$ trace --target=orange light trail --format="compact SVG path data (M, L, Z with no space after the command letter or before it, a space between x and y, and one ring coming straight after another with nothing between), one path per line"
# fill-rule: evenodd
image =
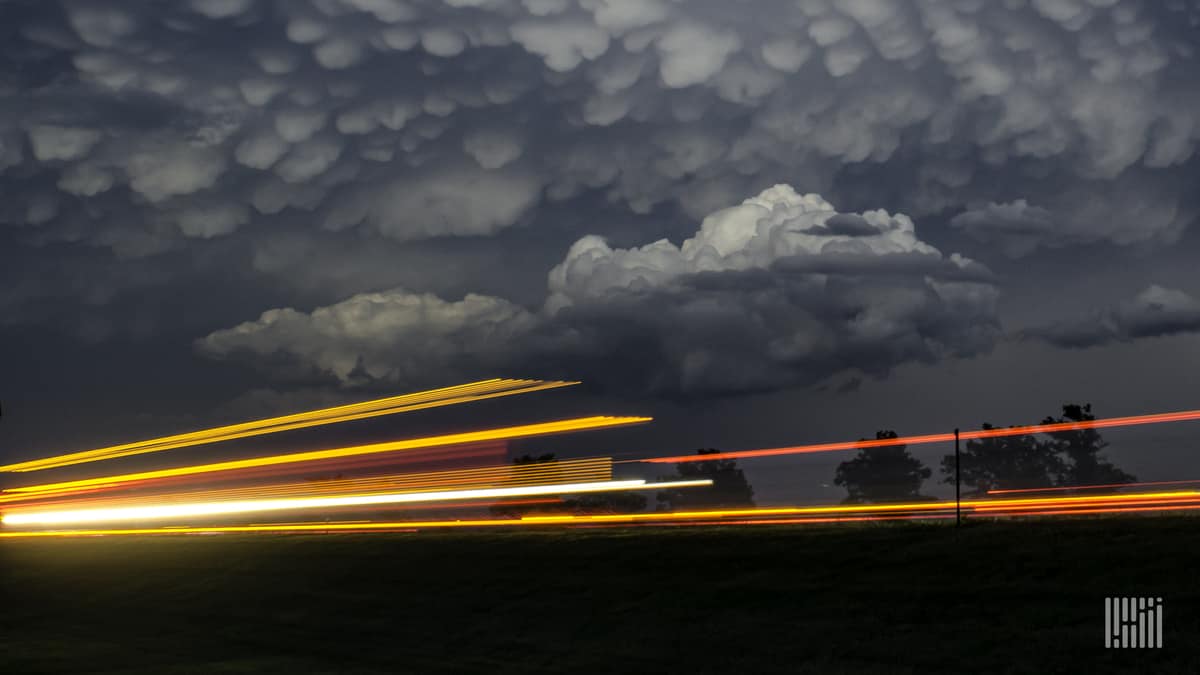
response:
M85 529L16 531L0 531L0 538L75 537L81 536L246 533L353 533L415 531L423 529L454 528L543 527L564 522L549 522L543 518L524 518L520 519L485 519L374 522L304 523L185 527ZM594 516L568 516L558 519L569 524L590 527L616 527L636 524L640 526L817 524L821 523L948 519L953 515L925 513L914 516L892 515L798 518L753 518L734 520L705 520L727 511L668 514L629 514L646 517L647 522L597 522ZM1181 504L1168 506L1137 506L1108 508L1050 509L1012 513L1001 512L989 513L988 517L1027 517L1057 515L1097 515L1144 512L1189 511L1200 509L1200 504ZM748 509L751 513L764 510ZM764 509L777 512L782 509ZM943 504L952 508L953 504Z
M1099 484L1075 486L1060 486L1036 488L1005 489L987 490L988 495L1047 492L1051 492L1085 490L1141 487L1154 486L1200 484L1200 479L1192 479L1190 480L1182 480Z
M189 476L254 467L273 466L318 460L419 449L492 440L511 439L630 425L652 421L650 417L628 417L595 416L547 422L371 444L324 450L270 456L78 480L19 487L7 488L9 493L37 493L124 483L177 476Z
M893 438L859 440L774 448L736 451L698 455L681 455L632 460L627 462L664 463L681 463L813 453L868 448L948 442L955 441L955 433L939 433ZM1101 419L1088 421L1055 423L963 431L959 435L960 439L965 440L1068 431L1200 420L1200 410Z
M68 454L0 466L0 472L28 472L231 440L317 426L408 412L570 386L578 382L505 379L498 378L456 386L401 395L369 401L242 423Z
M575 485L556 485L459 491L448 498L445 493L412 493L264 500L254 503L248 502L163 505L89 510L96 513L94 520L164 516L204 515L332 506L366 505L380 503L401 503L477 497L522 496L571 492ZM522 521L548 525L561 524L667 522L678 520L756 518L779 516L820 516L878 514L886 515L942 512L955 508L952 501L780 507L616 514L527 516ZM961 506L981 515L1003 511L1175 504L1181 507L1200 501L1200 491L1169 492L1047 498L964 500ZM7 514L0 521L6 524L47 524L76 522L70 518L88 517L88 510L67 512L21 510ZM697 486L705 481L647 485L642 481L615 481L605 484L594 484L597 490L656 489L677 486ZM618 486L604 489L602 485Z
M1163 506L1135 506L1116 508L1055 509L1039 511L1029 511L1010 513L1002 512L988 515L996 517L1023 517L1067 515L1107 515L1144 512L1187 511L1200 509L1200 504L1193 505Z
M6 501L21 504L22 511L53 508L65 503L92 506L121 506L168 501L217 501L342 493L364 494L403 491L412 492L471 487L513 487L543 483L551 484L562 483L595 482L611 480L612 460L606 457L521 465L510 465L420 473L396 474L359 478L312 481L166 493L92 498L56 499L60 493L39 493L10 495ZM26 508L24 503L33 502Z

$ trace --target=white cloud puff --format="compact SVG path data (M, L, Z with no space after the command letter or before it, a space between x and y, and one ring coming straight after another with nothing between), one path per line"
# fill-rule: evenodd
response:
M292 309L268 310L257 320L211 334L198 343L203 352L216 357L246 353L266 357L279 353L288 354L316 372L331 375L345 385L377 380L413 382L426 381L440 373L467 372L473 368L493 366L508 347L509 341L524 339L535 321L526 310L500 299L470 294L460 301L448 302L433 296L397 291L363 294L306 314Z

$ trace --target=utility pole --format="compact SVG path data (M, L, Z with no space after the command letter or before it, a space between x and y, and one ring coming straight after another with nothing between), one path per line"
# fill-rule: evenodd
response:
M956 527L961 526L961 486L960 455L959 430L957 427L954 431L955 441L955 477Z

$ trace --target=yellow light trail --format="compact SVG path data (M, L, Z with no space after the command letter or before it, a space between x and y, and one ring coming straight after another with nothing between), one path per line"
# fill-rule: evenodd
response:
M579 382L508 379L498 378L449 387L401 395L352 404L264 419L68 454L0 466L0 472L29 472L148 453L244 438L286 431L402 413L570 386Z
M118 506L165 501L209 501L339 493L418 491L468 487L512 487L542 483L598 482L612 479L612 458L602 457L519 465L508 465L418 473L394 474L361 478L309 481L203 490L90 498L86 496L69 500L71 504ZM0 502L16 503L57 498L60 494L53 492L11 495ZM21 506L22 510L56 508L61 502L44 502Z
M618 491L664 489L709 486L713 483L707 479L649 484L644 480L630 480L432 492L398 493L367 495L346 495L330 497L307 497L283 499L165 504L132 507L7 513L0 517L0 522L7 526L35 525L40 526L150 520L336 507L467 500L559 494L576 494Z
M760 518L764 511L776 513L787 509L748 509L742 510L684 512L661 514L628 514L639 518L622 521L615 517L598 520L602 516L566 516L555 522L542 518L415 521L309 523L265 524L217 526L13 531L0 532L0 538L20 538L141 535L244 533L272 533L389 532L444 528L540 527L558 524L578 524L602 527L641 523L635 521L652 521L643 524L668 526L684 524L727 525L756 525L822 523L908 519L912 517L899 514L884 514L872 516L785 518ZM1172 511L1190 511L1200 509L1200 504L1186 502L1167 506L1137 506L1105 508L1050 509L1039 511L988 514L993 517L1064 515L1094 515ZM915 517L933 519L951 517L929 512ZM728 517L732 514L740 514L744 519L704 520L715 517Z
M651 417L635 417L594 416L588 417L418 438L324 450L270 456L126 474L28 486L8 488L9 493L32 493L56 491L177 476L187 476L247 468L269 466L380 453L411 450L495 440L504 440L636 424L652 421Z

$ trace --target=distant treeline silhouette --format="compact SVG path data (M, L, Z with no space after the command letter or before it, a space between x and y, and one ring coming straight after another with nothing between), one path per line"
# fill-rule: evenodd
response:
M1120 484L1136 481L1135 477L1112 464L1102 454L1108 444L1095 428L1036 434L966 440L961 449L961 481L965 496L981 495L990 490ZM844 503L878 503L920 501L936 499L922 493L922 487L934 471L911 454L906 445L861 448L855 456L837 465L833 482L847 491ZM714 482L710 488L662 490L655 497L658 511L673 511L755 506L754 490L734 459L712 459L675 464L675 474L657 477L661 481L709 479ZM552 504L498 504L490 508L494 516L513 517L544 512L590 515L641 512L649 505L644 492L612 492L574 496ZM1060 417L1047 417L1040 422L1044 424L1095 420L1090 404L1064 404ZM940 460L941 481L955 483L955 458L951 452ZM554 453L537 456L526 455L513 459L514 465L557 463ZM876 431L875 439L899 438L895 430ZM719 454L715 448L696 449L698 455ZM997 428L985 422L983 429Z
M1109 445L1095 428L1046 433L1043 440L1032 434L967 440L961 449L961 483L967 495L981 495L990 490L1120 484L1136 481L1136 477L1120 469L1107 460L1101 452ZM838 464L833 482L847 490L846 503L873 503L926 500L932 498L921 494L922 484L933 472L901 445L886 447L861 449L854 458ZM1095 420L1090 404L1064 404L1061 417L1046 417L1041 424ZM940 468L943 482L953 484L955 480L955 456L950 453L942 458ZM896 432L888 430L876 432L876 438L897 438ZM993 425L984 423L982 429L993 429Z

